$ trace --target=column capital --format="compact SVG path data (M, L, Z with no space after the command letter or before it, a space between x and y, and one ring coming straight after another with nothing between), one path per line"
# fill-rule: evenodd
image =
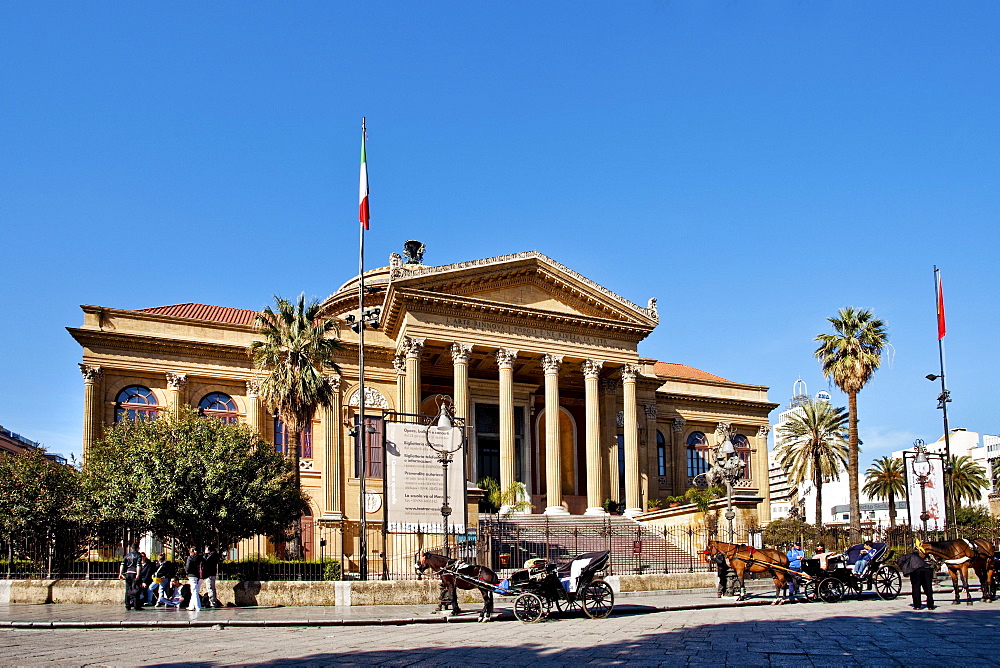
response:
M341 392L341 385L342 377L338 374L328 374L326 377L327 382L331 385L332 390L335 394Z
M598 378L598 377L603 366L603 361L588 359L581 362L580 369L586 378Z
M762 425L758 427L757 438L766 438L771 428L770 425Z
M399 353L395 355L394 354L392 363L397 375L405 375L406 371L406 355L402 353Z
M558 373L561 367L563 360L563 356L561 356L550 354L544 354L541 359L541 363L544 373L548 374L553 373Z
M647 404L644 406L647 419L651 420L655 420L658 416L658 404Z
M720 436L720 439L724 440L727 436L731 435L732 427L731 423L723 422L718 422L715 433Z
M183 390L187 383L187 374L183 373L174 373L168 372L165 374L169 390L179 391Z
M258 398L259 394L261 381L259 380L245 380L246 392L246 396L249 398Z
M640 368L638 365L630 364L624 364L621 370L621 375L623 383L634 383Z
M426 338L415 338L406 336L402 339L400 347L400 352L409 358L419 358L421 354L426 341Z
M497 350L496 356L497 358L497 363L500 368L512 369L514 360L515 360L519 351L515 349L501 348Z
M103 368L99 365L87 365L83 363L79 363L78 365L85 383L94 383L100 380L103 373Z
M685 426L686 422L685 418L681 417L675 417L672 421L672 432L679 433L683 431Z
M472 344L455 342L450 345L450 350L453 362L457 364L460 363L468 364L471 358Z

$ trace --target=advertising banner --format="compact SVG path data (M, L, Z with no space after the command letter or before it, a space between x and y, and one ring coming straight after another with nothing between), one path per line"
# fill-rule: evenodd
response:
M386 422L386 496L387 530L392 533L407 533L418 532L443 534L445 530L441 512L443 496L442 467L439 454L428 444L428 428L423 425L399 422ZM448 468L448 500L453 513L449 518L448 533L466 533L466 491L464 455L461 428L455 426L446 430L431 426L431 442L447 449L456 448Z
M928 457L930 468L930 473L924 489L924 498L928 515L927 525L928 529L936 530L945 526L945 509L944 486L942 462L939 457ZM908 514L911 527L922 527L923 523L920 518L923 508L921 497L921 488L918 477L912 471L912 458L904 458L907 482L908 504Z

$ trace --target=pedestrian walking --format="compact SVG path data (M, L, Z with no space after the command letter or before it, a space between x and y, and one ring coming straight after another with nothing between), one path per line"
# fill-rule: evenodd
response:
M191 592L190 603L186 609L190 611L199 611L202 609L200 596L200 585L203 561L203 557L198 551L196 547L191 547L189 551L189 555L186 561L185 567L189 581Z
M933 598L933 583L934 569L926 562L918 547L911 552L903 555L897 562L903 574L909 576L911 585L912 609L922 611L921 590L925 596L927 610L934 610L935 606Z
M129 546L130 550L124 555L119 570L118 579L125 581L125 597L124 602L126 610L142 610L141 586L138 580L139 571L141 564L141 556L138 550L139 545L135 543Z
M223 607L217 596L216 583L222 558L221 554L216 550L215 546L210 544L206 548L202 563L202 577L206 585L206 593L208 597L208 605L217 608Z

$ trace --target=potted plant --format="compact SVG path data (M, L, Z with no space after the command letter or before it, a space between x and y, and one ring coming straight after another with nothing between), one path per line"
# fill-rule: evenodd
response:
M498 555L498 562L500 568L509 568L511 559L511 553L502 553Z
M648 510L656 510L661 508L663 501L664 500L656 498L658 499L648 499L646 504Z

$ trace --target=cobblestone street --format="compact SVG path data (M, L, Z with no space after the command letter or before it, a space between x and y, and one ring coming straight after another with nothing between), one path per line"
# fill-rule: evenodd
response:
M262 665L333 664L447 666L484 665L577 665L581 664L775 666L931 666L1000 665L1000 605L944 606L933 612L912 612L902 599L886 602L870 600L823 604L731 608L625 615L598 621L573 617L526 625L511 620L488 624L455 624L281 628L152 628L115 630L29 629L0 629L0 662L4 665Z

